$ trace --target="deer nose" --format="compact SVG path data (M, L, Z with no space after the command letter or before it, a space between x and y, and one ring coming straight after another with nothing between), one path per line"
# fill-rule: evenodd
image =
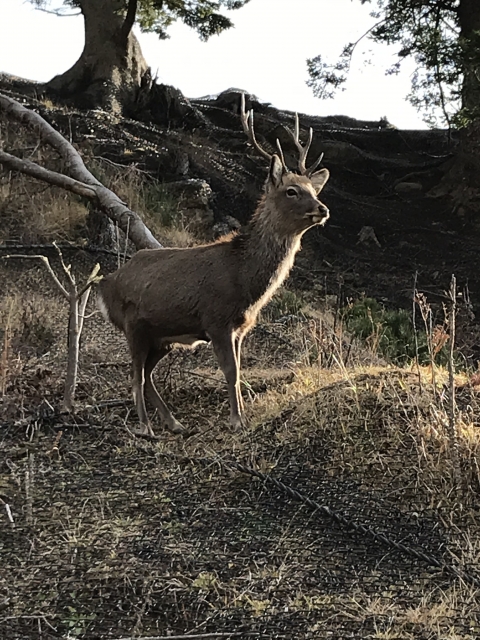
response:
M323 203L319 202L318 205L318 210L321 217L325 219L325 220L329 218L330 214L329 210Z

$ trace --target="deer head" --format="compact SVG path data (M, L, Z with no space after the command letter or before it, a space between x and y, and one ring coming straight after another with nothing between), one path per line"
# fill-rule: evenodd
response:
M271 203L264 215L275 213L276 221L282 231L287 235L302 233L312 226L325 224L329 217L329 209L317 198L329 178L329 171L325 169L316 170L323 157L323 152L312 165L307 168L306 161L313 137L313 131L310 127L307 143L304 147L300 141L300 130L298 113L295 117L295 128L294 132L287 129L298 152L297 166L295 170L291 170L287 167L280 141L276 140L278 153L271 154L261 147L255 136L253 111L245 112L245 97L242 93L240 115L243 128L251 144L257 152L269 162L270 166L269 173L264 187L265 195L265 202Z

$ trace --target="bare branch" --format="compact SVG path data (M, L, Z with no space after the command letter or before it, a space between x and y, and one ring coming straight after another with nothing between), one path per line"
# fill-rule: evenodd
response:
M42 261L45 265L52 278L60 291L64 297L68 300L70 300L70 295L58 278L53 270L47 257L42 255L31 255L14 254L2 256L0 259L38 259Z
M10 154L0 150L0 163L9 168L22 173L72 192L83 197L97 200L97 194L94 188L67 176L44 168L32 161L19 158Z
M71 271L71 265L67 266L63 259L63 255L60 249L55 241L52 243L59 257L63 270L66 275L70 285L71 294L75 292L76 286L76 282L74 277Z
M92 271L89 276L87 281L77 294L77 299L81 299L85 292L90 289L93 285L98 283L103 277L103 275L97 275L100 269L100 265L97 263Z
M37 113L28 109L12 98L0 93L0 110L19 121L28 125L40 136L42 140L56 150L64 160L69 174L78 182L93 190L103 211L125 232L129 229L130 238L137 248L162 248L161 244L157 241L138 215L127 207L118 196L99 182L86 168L80 155L69 142ZM86 197L93 197L85 192Z
M73 13L62 13L62 9L53 10L49 10L45 8L37 6L36 9L42 12L49 14L54 15L57 17L76 17L80 15L81 15L81 11L80 11Z

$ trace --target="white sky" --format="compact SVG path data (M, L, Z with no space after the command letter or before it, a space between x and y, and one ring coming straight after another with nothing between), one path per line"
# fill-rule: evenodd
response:
M171 39L162 42L153 34L138 34L144 55L160 82L177 86L187 97L198 97L219 92L230 87L237 87L257 95L261 101L270 102L276 107L314 115L347 115L361 119L377 120L384 115L400 129L426 128L420 116L404 99L410 88L410 75L414 68L413 62L406 63L400 76L386 76L385 71L396 59L394 49L364 40L356 51L346 91L338 93L335 99L326 101L315 98L306 84L307 78L306 59L320 54L334 62L345 43L358 39L375 20L368 15L372 5L363 5L357 0L252 0L244 8L230 13L235 27L203 44L192 30L179 23L170 28ZM26 0L0 0L0 71L35 80L45 81L69 68L80 55L83 45L83 21L81 17L57 17L37 10ZM364 65L364 51L374 64ZM57 0L52 5L62 4Z

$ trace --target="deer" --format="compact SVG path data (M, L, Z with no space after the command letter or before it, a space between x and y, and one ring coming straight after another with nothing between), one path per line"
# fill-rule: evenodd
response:
M312 227L326 224L330 211L318 198L329 177L328 168L317 169L323 158L323 154L307 169L306 162L313 136L311 127L305 146L300 141L300 127L297 113L293 132L287 129L298 152L297 168L291 171L287 166L282 148L278 138L276 151L271 154L258 143L254 129L253 110L245 112L245 99L242 95L240 110L241 123L249 143L270 164L262 195L250 222L240 230L210 243L186 248L165 248L140 250L122 267L102 279L99 285L98 304L104 317L125 334L132 361L132 391L140 426L135 435L156 438L147 414L145 396L158 412L162 421L171 432L185 435L188 431L172 414L154 385L152 374L158 362L177 346L191 348L201 343L211 343L227 384L230 409L230 424L234 429L246 427L240 381L241 348L244 338L255 324L259 313L288 276L305 232Z

